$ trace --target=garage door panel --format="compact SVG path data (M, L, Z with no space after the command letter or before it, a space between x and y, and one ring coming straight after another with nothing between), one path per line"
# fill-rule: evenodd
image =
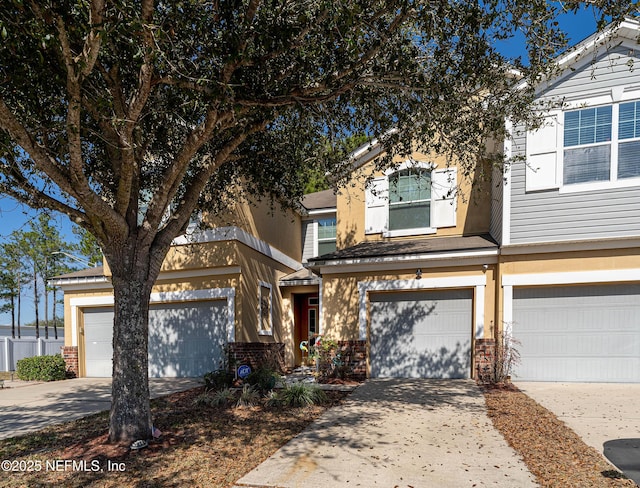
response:
M226 321L226 301L214 302L154 305L150 309L149 364L149 374L153 377L175 376L180 377L191 377L200 376L219 367L218 363L223 356L224 340L226 335L224 328Z
M513 316L513 335L520 342L521 364L516 367L515 377L522 380L636 382L640 381L640 285L634 284L618 285L600 285L566 286L514 289Z
M226 339L227 309L225 299L215 301L191 302L151 305L149 312L149 377L197 377L218 368L223 357ZM84 310L85 334L85 353L86 375L92 377L110 377L112 373L112 358L113 308L88 308Z
M381 293L370 295L371 339L371 376L378 377L464 378L469 377L472 297L472 290L442 290L423 292Z
M98 377L112 377L112 359L113 354L112 341L113 319L113 309L109 307L102 308L96 308L86 309L84 315L85 349L85 358L86 372L87 376Z

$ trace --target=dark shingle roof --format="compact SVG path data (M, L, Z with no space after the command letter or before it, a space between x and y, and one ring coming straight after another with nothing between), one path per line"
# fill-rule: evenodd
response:
M54 277L53 279L66 279L81 278L104 277L104 266L97 266L95 267L87 268L62 275Z
M317 257L308 260L313 263L332 260L388 257L406 255L481 250L498 250L498 244L487 234L483 235L447 237L434 237L419 239L383 241L368 241L359 243L351 247Z
M308 210L315 210L327 208L335 208L337 203L337 199L336 195L332 189L322 191L308 194L303 197L302 205Z

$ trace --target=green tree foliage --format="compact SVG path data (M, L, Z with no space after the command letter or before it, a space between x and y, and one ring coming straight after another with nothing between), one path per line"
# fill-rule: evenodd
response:
M22 253L19 246L19 239L14 231L6 241L0 244L0 303L1 301L0 312L10 312L11 316L12 334L12 338L20 337L20 326L19 313L22 285L25 281L25 271L22 259Z
M505 114L517 122L529 116L532 89L511 93L505 75L508 62L522 69L522 75L532 81L548 68L547 61L562 49L565 38L553 21L562 9L578 9L582 2L515 1L319 0L263 2L259 0L158 2L151 0L4 0L0 6L0 191L35 208L49 208L65 214L96 237L112 272L115 300L113 398L110 421L110 440L123 441L148 437L150 421L147 356L148 299L171 241L187 228L192 213L201 209L214 211L236 194L242 180L255 195L264 195L286 206L295 206L304 192L306 169L323 164L337 178L346 178L350 165L334 159L322 164L327 140L340 141L352 133L379 137L392 154L409 154L414 141L426 152L456 148L467 168L472 168L488 136L502 137ZM509 38L521 32L527 41L530 65L500 56L493 41ZM605 0L591 3L600 15L619 17L634 6L625 2Z
M73 226L72 231L78 240L77 244L73 246L73 251L78 253L85 258L90 265L101 265L103 259L101 250L95 237L85 229L77 226Z

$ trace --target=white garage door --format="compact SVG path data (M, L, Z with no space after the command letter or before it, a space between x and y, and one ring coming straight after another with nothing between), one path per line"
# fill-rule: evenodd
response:
M155 304L150 307L149 320L149 376L154 377L198 377L205 373L219 368L224 355L224 346L226 342L227 306L226 300L190 302L175 304ZM113 308L88 308L84 310L86 374L91 377L110 377L112 373L112 346Z
M520 342L521 364L515 369L515 377L522 380L545 381L640 382L640 285L602 285L531 288L515 288L513 307L513 337Z
M383 293L371 293L369 298L370 302L370 357L372 377L441 378L468 378L470 374L471 341L472 333L472 310L473 294L472 290L437 290L426 291Z

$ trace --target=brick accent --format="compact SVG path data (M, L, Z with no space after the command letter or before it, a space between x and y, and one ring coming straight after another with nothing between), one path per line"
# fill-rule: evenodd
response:
M229 370L233 373L238 365L245 364L250 366L254 371L261 366L266 366L277 370L282 373L286 370L284 358L285 356L285 347L284 343L234 342L228 344L229 363Z
M487 382L489 377L492 373L495 355L495 339L475 339L475 366L476 380L483 382Z
M339 367L339 371L330 372L332 365L329 363L320 364L320 371L328 377L333 376L340 375L345 379L351 379L361 381L366 380L366 360L367 356L366 349L366 342L359 340L351 340L347 341L337 341L338 347L336 354L340 354L340 361L343 365Z
M61 353L64 360L66 364L67 373L73 376L73 377L77 377L79 373L78 352L78 346L62 346L61 349Z

